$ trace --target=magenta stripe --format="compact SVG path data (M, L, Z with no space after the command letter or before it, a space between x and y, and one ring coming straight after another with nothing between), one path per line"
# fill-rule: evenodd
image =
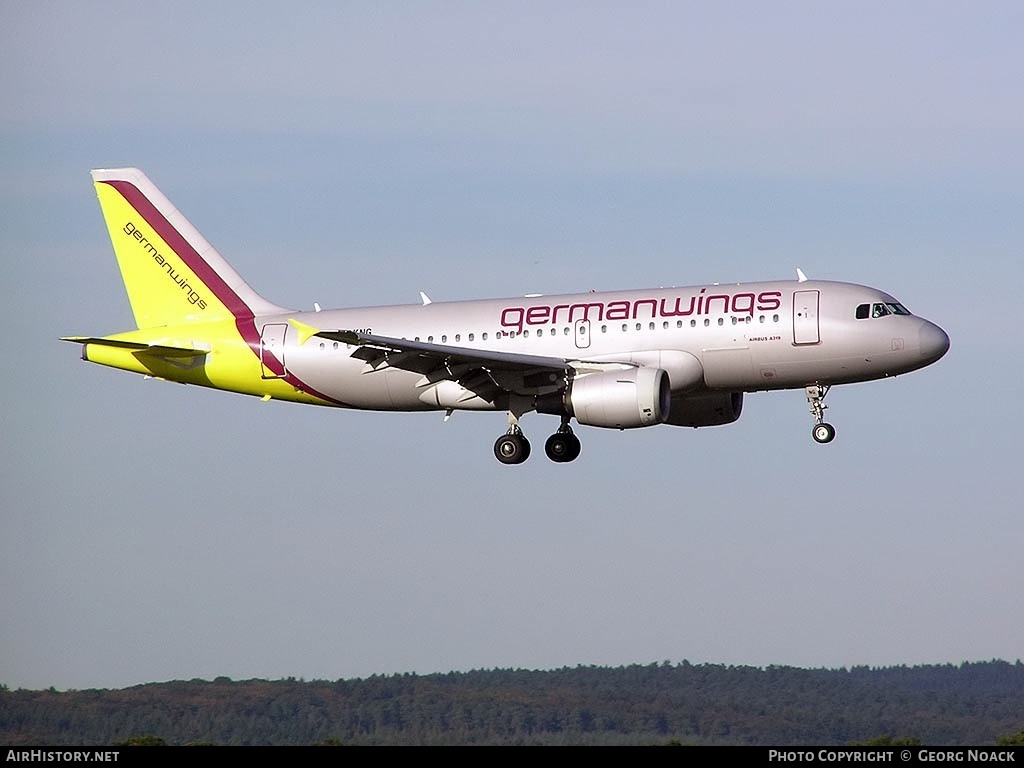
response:
M261 339L253 311L245 302L223 279L153 204L134 184L123 180L108 180L102 182L116 189L129 204L213 293L217 298L234 316L237 330L255 356L260 359ZM265 356L262 362L275 374L297 388L311 395L343 407L353 407L348 404L313 389L292 374L286 372L283 364L271 353L269 361Z
M206 285L237 319L251 320L254 316L252 311L240 296L226 284L219 274L198 254L192 246L150 201L147 197L132 184L126 181L105 181L116 189L185 263Z

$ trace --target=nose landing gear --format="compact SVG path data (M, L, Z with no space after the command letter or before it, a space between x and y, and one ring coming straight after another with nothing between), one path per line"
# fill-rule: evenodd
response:
M812 431L812 436L815 441L821 444L829 443L835 438L836 430L831 424L824 422L823 417L824 410L829 407L822 402L830 389L830 385L811 385L804 387L810 411L816 421Z

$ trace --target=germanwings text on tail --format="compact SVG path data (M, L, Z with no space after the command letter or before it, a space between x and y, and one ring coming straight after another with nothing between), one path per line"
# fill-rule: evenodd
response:
M745 392L803 388L813 419L812 437L819 443L831 442L836 430L824 420L824 398L833 385L879 379L913 371L939 360L950 347L947 333L882 291L856 284L809 280L798 271L798 280L454 302L431 302L424 294L420 304L301 312L274 305L256 293L140 170L132 168L91 172L137 326L136 330L100 337L65 337L82 345L82 359L148 376L273 399L345 408L397 411L507 411L509 427L494 443L494 455L503 464L519 464L531 454L519 420L530 411L557 416L560 424L545 442L545 453L554 462L573 462L582 447L570 423L618 430L661 425L700 427L729 424L740 417Z

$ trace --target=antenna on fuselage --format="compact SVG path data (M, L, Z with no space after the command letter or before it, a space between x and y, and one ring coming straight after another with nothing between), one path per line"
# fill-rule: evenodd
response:
M798 282L805 282L809 279L800 268L796 269L797 274Z
M424 291L420 291L420 295L423 306L428 305L432 303L430 299Z

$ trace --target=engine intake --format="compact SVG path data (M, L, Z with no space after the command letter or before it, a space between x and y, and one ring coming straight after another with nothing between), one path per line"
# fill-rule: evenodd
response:
M668 417L671 409L671 394L669 377L666 371L657 368L638 367L620 371L588 374L573 380L566 398L566 404L570 413L583 425L622 429L652 426L663 423Z

